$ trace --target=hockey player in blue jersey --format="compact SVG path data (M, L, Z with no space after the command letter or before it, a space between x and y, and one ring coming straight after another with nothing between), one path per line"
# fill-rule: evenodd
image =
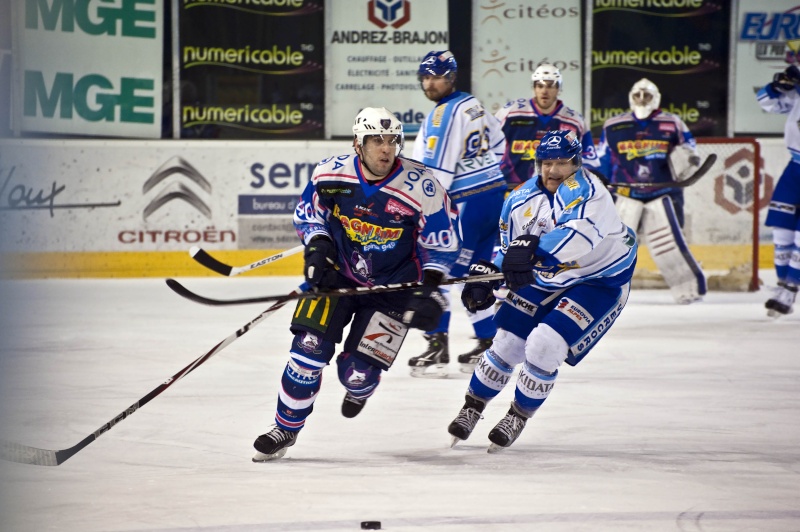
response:
M777 290L765 305L771 318L792 313L800 282L800 69L793 63L782 72L775 74L773 81L758 91L757 100L765 112L787 114L784 132L784 139L791 157L773 192L765 224L773 228L774 264L778 280Z
M636 234L619 219L609 192L599 179L581 168L582 146L573 132L547 132L536 149L536 175L512 192L505 201L500 222L501 250L493 263L483 262L470 268L469 276L476 279L466 284L462 296L462 303L472 312L493 305L500 281L481 281L481 275L502 272L509 291L495 318L498 331L490 348L486 350L474 371L466 393L465 404L448 428L455 444L469 437L489 401L498 395L511 378L516 366L521 365L511 408L489 434L491 452L510 446L519 436L525 425L550 394L562 362L575 366L592 350L613 325L625 306L636 261Z
M688 178L700 165L695 139L679 116L659 109L661 95L655 84L644 78L634 84L629 94L630 111L610 118L605 122L597 151L597 169L614 183L670 183ZM618 187L616 191L616 207L624 223L645 236L644 241L677 303L687 304L700 300L706 292L706 278L700 266L691 253L683 235L684 213L683 188L628 188Z
M506 140L506 150L500 167L508 183L508 188L512 189L531 178L535 173L535 150L540 140L548 131L559 130L568 130L574 132L581 141L584 152L582 156L584 164L593 165L596 158L595 148L590 130L581 114L565 105L558 97L562 89L562 76L560 70L553 65L545 63L537 67L531 76L533 97L520 99L509 102L495 114L501 124Z
M497 226L506 186L499 164L505 149L505 140L499 123L473 95L456 90L457 62L450 51L432 51L425 56L419 66L418 75L424 94L437 105L426 118L415 141L412 158L425 164L439 180L459 209L463 244L461 254L450 273L454 277L462 277L471 265L482 259L490 259L497 236ZM430 345L424 353L409 359L412 377L446 377L449 358L448 334L450 313L448 308L438 325L424 334ZM478 344L476 348L458 356L458 361L470 372L476 360L491 342L496 329L492 321L493 309L487 309L470 317ZM443 290L448 298L450 293Z
M381 372L390 368L410 327L426 330L436 327L447 304L437 287L450 270L460 252L457 211L441 185L423 165L399 156L404 140L401 122L385 108L365 108L357 115L353 128L355 153L336 156L320 161L303 193L294 213L294 224L305 247L304 276L311 291L421 281L422 287L409 291L299 300L290 327L293 336L289 361L282 375L274 427L256 439L254 461L261 462L279 458L294 444L312 409L321 385L322 372L332 359L337 344L342 341L344 328L350 327L341 352L336 358L339 379L346 391L340 412L349 419L358 415L379 384Z

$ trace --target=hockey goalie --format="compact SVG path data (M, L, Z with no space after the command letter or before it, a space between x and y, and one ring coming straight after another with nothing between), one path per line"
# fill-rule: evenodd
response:
M697 154L695 139L679 116L660 109L660 93L656 85L644 77L634 84L629 94L630 111L610 118L604 124L598 148L598 171L608 177L616 190L615 204L623 222L634 229L649 249L676 302L686 304L700 300L706 292L706 280L701 267L690 252L682 231L684 220L684 205L683 190L677 183L692 176L700 166L700 158ZM675 187L667 186L674 181Z

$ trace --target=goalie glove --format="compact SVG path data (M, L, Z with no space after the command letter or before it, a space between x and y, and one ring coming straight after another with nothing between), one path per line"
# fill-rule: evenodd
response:
M521 235L510 243L502 264L502 271L506 284L512 291L516 291L524 287L535 283L535 277L533 272L533 268L537 261L536 254L540 237L536 235Z
M496 300L493 291L499 289L501 285L500 281L481 281L480 276L486 275L494 273L499 273L500 269L490 262L482 259L478 263L470 266L468 275L471 279L475 277L475 281L468 281L464 286L461 297L462 302L468 311L474 312L490 308Z

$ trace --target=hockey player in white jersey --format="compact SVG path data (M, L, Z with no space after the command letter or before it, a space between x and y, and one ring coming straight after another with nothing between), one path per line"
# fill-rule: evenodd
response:
M505 201L500 222L501 250L493 263L483 262L470 268L470 282L465 285L461 301L471 311L494 305L498 281L480 281L481 275L502 271L509 293L494 318L499 329L491 347L485 351L474 371L466 393L465 404L448 428L454 444L469 437L489 401L496 397L511 378L516 366L521 365L511 408L489 433L490 452L510 446L519 436L526 424L550 394L562 362L573 366L579 363L609 330L625 306L636 261L636 234L619 219L609 192L599 179L581 168L581 145L574 133L567 131L546 133L536 151L536 176L517 188Z
M437 287L457 259L460 249L457 212L443 188L423 165L398 156L403 146L402 124L386 108L365 108L357 116L353 127L355 152L328 158L318 164L295 209L294 224L305 247L304 274L309 289L345 288L422 281L422 286L408 291L298 300L290 328L293 337L289 359L281 377L274 427L256 439L254 461L261 462L279 458L293 445L312 410L321 385L322 372L331 361L347 327L349 331L336 361L339 380L346 390L341 409L343 417L357 417L380 383L380 376L395 360L409 327L427 330L437 325L447 303Z
M644 77L635 83L629 93L630 111L610 118L605 122L597 150L597 169L613 183L671 183L688 178L699 167L700 159L696 152L696 142L690 131L678 115L659 109L661 95L656 85ZM701 267L692 254L683 235L684 215L683 209L684 199L683 189L678 187L658 188L620 188L616 189L616 206L622 221L644 236L643 241L648 247L676 302L686 304L700 300L706 292L706 279Z
M774 258L774 266L777 274L778 284L776 291L765 304L769 315L773 317L791 314L800 283L800 70L797 65L792 64L782 72L775 74L773 81L757 92L757 100L765 112L787 114L784 133L784 139L791 157L773 192L765 224L773 228Z
M459 208L463 244L461 254L450 274L453 278L465 275L469 267L482 259L490 260L497 237L497 226L506 186L499 164L505 149L505 140L498 121L474 96L456 89L457 62L450 51L434 51L427 54L420 63L418 73L423 92L436 105L424 122L415 141L412 158L425 164L434 174ZM417 377L446 377L449 358L448 334L450 315L448 308L437 327L424 333L429 345L424 353L409 359L411 375ZM458 356L458 361L471 370L476 360L491 342L496 330L492 320L493 310L489 308L470 316L477 341L477 347Z

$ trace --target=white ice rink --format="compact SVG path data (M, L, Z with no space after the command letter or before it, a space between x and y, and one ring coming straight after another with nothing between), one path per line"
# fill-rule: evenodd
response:
M452 363L448 380L422 380L409 377L406 362L426 346L419 332L411 331L398 360L358 418L345 420L339 411L343 393L333 367L327 369L313 415L284 460L266 464L251 463L252 441L272 423L280 376L288 355L290 307L282 309L57 468L0 462L0 531L356 531L363 520L379 520L388 531L703 531L800 531L800 313L772 322L762 308L769 291L754 293L710 293L704 302L687 307L674 305L667 291L635 290L617 325L579 367L564 367L548 401L509 450L487 455L487 432L505 414L514 386L489 405L472 438L451 450L446 427L460 408L469 378ZM207 307L179 298L159 279L140 280L58 280L2 283L0 438L49 449L70 448L261 312L267 306ZM197 292L224 298L289 292L299 281L295 278L180 279ZM451 332L451 354L456 355L474 345L466 315L457 307Z

